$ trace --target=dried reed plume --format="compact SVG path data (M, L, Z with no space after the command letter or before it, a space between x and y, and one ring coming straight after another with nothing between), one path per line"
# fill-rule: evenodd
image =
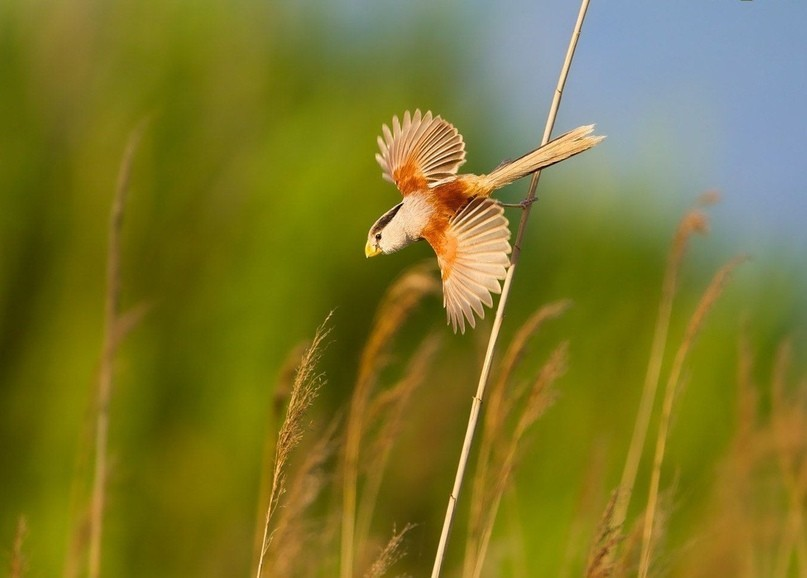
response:
M357 546L356 537L356 528L359 463L362 438L366 430L366 418L371 405L372 396L380 373L388 363L389 351L396 335L413 310L425 296L439 294L439 284L432 274L433 266L421 266L414 267L402 275L388 290L378 310L370 336L361 355L356 384L351 398L345 437L345 443L342 466L342 507L340 573L341 578L353 578L355 570L354 557ZM364 506L361 526L363 535L369 522L371 508ZM412 385L405 385L403 390Z
M613 524L614 509L617 501L617 491L613 491L600 521L592 548L589 553L585 574L586 578L608 578L614 575L614 561L616 550L622 539L621 528Z
M263 530L265 523L266 508L271 490L273 468L277 443L277 432L273 428L268 429L265 437L261 462L258 505L255 522L253 552L253 565L250 573L255 574L259 557L263 546ZM299 343L287 354L279 372L274 391L272 403L269 413L271 418L269 423L276 424L282 423L288 403L289 398L301 359L310 345L310 341L306 340Z
M365 574L365 578L380 578L387 573L391 566L395 564L403 555L402 546L404 536L415 526L411 524L407 524L400 532L393 529L393 534L377 558Z
M270 531L273 519L277 515L280 499L286 492L287 465L292 453L302 440L307 426L306 417L307 412L325 381L324 375L318 372L317 367L324 349L323 342L330 332L327 325L331 315L330 313L316 331L310 346L306 349L299 364L291 390L285 418L279 430L276 447L271 486L266 511L261 550L257 565L256 576L261 578L268 553L275 534ZM302 472L312 472L327 456L329 444L322 441L322 445L310 452L307 457L308 464L301 469ZM307 503L307 499L301 496L296 496L293 502L299 505ZM295 492L305 491L305 484L299 484L294 487ZM288 526L287 522L278 528L283 536Z

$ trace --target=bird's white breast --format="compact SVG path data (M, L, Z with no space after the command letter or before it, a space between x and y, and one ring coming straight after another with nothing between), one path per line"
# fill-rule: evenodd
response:
M412 242L418 240L422 237L422 232L427 225L434 210L432 205L427 198L427 194L419 193L413 193L405 197L401 208L395 218L400 221L403 229L409 241Z

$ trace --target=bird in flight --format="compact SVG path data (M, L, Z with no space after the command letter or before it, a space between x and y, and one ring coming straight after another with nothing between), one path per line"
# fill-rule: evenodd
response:
M395 184L403 196L403 200L380 217L370 229L365 249L366 257L392 253L418 240L425 239L435 251L442 278L444 300L448 321L456 334L457 329L464 333L466 320L473 329L476 322L474 313L484 319L484 306L492 307L492 293L501 293L500 282L505 278L511 250L509 242L510 232L502 205L490 197L492 192L516 180L589 149L605 137L592 135L593 125L579 127L512 161L503 162L488 175L456 174L465 160L464 139L453 125L428 111L423 115L418 109L412 114L406 112L401 123L397 116L393 117L391 129L385 124L378 139L380 151L376 156L384 179Z

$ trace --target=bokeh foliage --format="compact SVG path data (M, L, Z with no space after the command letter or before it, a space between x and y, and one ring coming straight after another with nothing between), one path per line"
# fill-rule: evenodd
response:
M427 246L368 263L361 254L367 227L397 199L372 160L380 124L407 108L428 107L460 125L470 148L469 170L486 171L501 159L496 144L510 142L483 113L488 98L507 99L506 87L485 87L472 103L458 91L464 48L437 33L450 20L436 8L394 8L391 17L420 24L423 35L408 35L404 26L353 39L322 9L309 3L120 0L85 2L8 0L0 4L0 505L0 540L9 545L18 513L28 517L31 575L59 575L66 555L76 497L84 488L94 380L101 340L107 217L127 135L145 120L144 138L136 153L124 232L123 306L147 303L150 310L120 352L112 413L112 458L103 568L108 576L245 576L250 564L262 446L273 422L273 386L286 354L334 308L332 342L323 364L329 381L317 406L323 420L343 406L355 378L358 355L385 286L407 265L431 256ZM602 492L616 486L647 359L667 245L684 204L654 199L645 182L616 182L606 167L608 140L601 148L544 176L505 328L505 340L529 312L552 299L572 298L574 308L544 332L534 348L538 361L561 339L571 339L571 363L556 406L539 422L531 452L518 475L517 509L530 569L537 574L559 567L583 482L599 462ZM744 329L757 351L759 374L769 372L773 348L786 334L805 338L802 264L769 258L765 247L745 266L713 314L695 350L669 456L684 496L672 531L693 536L702 500L733 426L738 337ZM445 336L447 343L400 446L377 516L380 532L414 521L408 560L412 573L429 567L486 331L486 324L465 337ZM673 323L673 342L680 334L711 269L734 254L730 241L695 240ZM425 302L401 340L401 357L445 317L437 299Z

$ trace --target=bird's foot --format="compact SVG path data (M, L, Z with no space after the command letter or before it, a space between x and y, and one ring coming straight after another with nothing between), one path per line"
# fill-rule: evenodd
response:
M538 200L537 197L530 197L532 198L527 198L518 203L508 204L510 203L501 203L503 207L510 208L519 208L525 210Z

